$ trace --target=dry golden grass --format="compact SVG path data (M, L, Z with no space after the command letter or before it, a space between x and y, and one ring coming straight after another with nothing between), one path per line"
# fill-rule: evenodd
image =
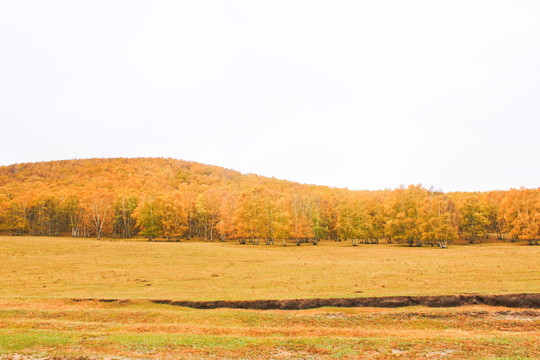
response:
M514 244L493 244L466 246L456 246L446 249L428 247L412 248L396 245L366 245L355 247L343 243L323 242L317 246L310 245L292 246L239 245L235 243L204 243L198 242L166 243L103 241L84 239L33 237L0 237L1 270L0 275L0 298L107 298L197 300L275 299L408 295L435 295L473 293L494 294L540 292L540 248Z
M397 309L329 308L295 311L267 311L222 309L199 310L152 303L144 299L203 300L228 299L289 299L293 298L480 293L499 293L540 292L540 248L514 244L496 244L452 247L445 250L430 247L410 248L393 245L367 245L356 247L341 243L324 242L317 246L243 246L233 243L165 243L102 241L83 239L24 237L0 237L0 359L37 359L41 357L107 359L119 358L166 359L190 358L285 359L333 359L338 358L405 359L533 359L540 358L540 312L536 310L496 308L482 306L442 309L414 307ZM122 302L74 301L69 298L108 298L131 299Z
M210 357L262 359L271 357L288 359L299 358L371 358L375 359L408 358L443 359L485 358L532 359L540 356L540 312L533 310L494 308L480 306L446 309L409 308L403 309L344 309L326 308L297 311L266 311L221 309L211 310L198 310L154 304L143 300L105 304L94 301L76 302L65 300L12 300L0 300L0 355L8 358L14 354L53 354L61 358L83 356L146 358L201 358Z

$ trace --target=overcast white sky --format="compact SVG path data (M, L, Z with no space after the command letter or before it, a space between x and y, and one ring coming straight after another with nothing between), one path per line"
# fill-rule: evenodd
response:
M173 157L301 182L359 189L393 188L401 184L419 183L447 190L482 190L540 186L540 0L392 1L133 1L53 1L0 0L0 164L92 157Z

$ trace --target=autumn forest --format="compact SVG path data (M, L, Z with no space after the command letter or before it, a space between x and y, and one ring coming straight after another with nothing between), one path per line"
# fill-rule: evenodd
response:
M74 237L121 238L141 237L174 241L196 238L206 241L234 240L244 244L291 244L312 243L316 245L319 240L350 241L352 245L386 242L406 244L412 246L430 245L444 247L456 241L480 242L487 238L512 241L523 240L535 246L540 238L540 188L482 192L443 192L418 185L403 186L393 190L375 191L355 191L312 185L307 185L249 174L245 175L233 170L174 159L156 158L122 159L124 158L58 161L20 164L0 167L0 232L13 235L70 235Z

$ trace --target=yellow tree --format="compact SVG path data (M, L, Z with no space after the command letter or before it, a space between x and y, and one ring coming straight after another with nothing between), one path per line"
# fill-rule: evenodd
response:
M289 199L290 199L290 210L292 223L291 224L291 237L294 238L299 246L301 242L307 242L309 238L313 238L313 230L310 219L310 210L311 204L308 198L303 195L299 187L294 187L291 191Z
M356 236L356 227L355 214L354 210L357 208L357 204L355 200L353 200L351 196L344 196L338 204L337 209L337 216L336 227L338 236L340 241L342 240L346 241L350 239L354 239Z
M385 196L385 192L376 192L367 199L365 203L366 210L370 227L369 226L370 231L369 233L370 243L378 243L381 239L385 238L385 234L386 218L384 206Z
M85 206L88 210L89 218L91 225L98 240L102 237L103 234L108 233L112 230L112 212L114 201L114 196L109 193L102 193L98 195L93 195L85 200Z
M540 237L540 208L539 189L519 189L521 190L512 189L507 195L503 204L503 211L509 234L512 239L520 239L525 240L531 245L538 245L538 240Z
M161 223L161 209L157 201L153 196L149 196L146 200L140 201L136 209L134 210L133 217L137 219L137 226L141 229L140 234L146 237L151 241L162 234Z
M3 218L3 229L10 231L12 235L21 235L28 231L29 224L28 223L28 215L29 207L27 202L24 198L20 200L11 200L8 206L5 207Z
M238 195L235 191L231 190L228 192L224 192L219 209L218 223L216 224L216 228L220 234L220 239L224 241L225 239L230 238L234 238L238 237L237 232L235 226L235 215L237 207L238 201Z
M179 190L175 190L162 195L156 199L157 205L160 209L162 234L166 237L168 241L172 238L176 238L178 240L185 235L189 227L188 221L189 211L191 207L190 194Z
M458 239L458 227L459 215L455 206L454 202L443 193L430 191L429 197L425 198L420 208L420 231L422 241L434 247L435 243L440 247L446 248L448 243Z
M274 215L274 235L276 239L281 239L284 245L286 245L286 239L290 239L293 237L292 232L291 226L292 222L292 216L290 210L288 197L284 196L280 196L275 200L277 201L276 208Z
M72 237L84 237L88 236L88 230L87 223L85 220L85 208L80 205L80 201L78 197L74 195L68 195L64 200L62 204L62 211L67 218L69 225L69 229Z
M466 194L459 207L460 219L459 231L462 237L469 240L470 243L474 243L475 241L483 239L486 237L488 228L488 220L485 205L478 193Z
M503 240L503 232L506 227L505 221L502 210L502 203L505 196L508 192L502 191L490 191L484 195L485 199L485 205L486 213L488 224L488 230L493 233L497 235L498 240Z
M10 206L10 201L9 197L3 194L0 194L0 229L2 229L2 225L4 224L5 219L4 217L6 213Z
M219 189L209 188L200 194L197 198L195 206L196 209L198 222L201 228L204 241L213 241L215 234L216 226L218 222L218 218L221 205L222 194Z
M261 225L265 223L262 219L264 212L263 204L264 198L261 187L253 186L244 190L239 197L234 219L235 226L240 243L245 244L248 238L253 244L258 244L258 239L262 236L264 231Z
M419 207L426 195L427 191L420 185L410 185L407 189L401 187L393 191L387 202L387 212L388 220L385 226L385 234L389 238L407 242L411 246L416 245L421 247L421 240L419 214Z

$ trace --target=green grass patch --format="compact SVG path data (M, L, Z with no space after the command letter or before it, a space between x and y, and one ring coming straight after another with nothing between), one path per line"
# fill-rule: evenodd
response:
M53 347L72 343L75 339L70 334L54 331L29 330L19 331L21 330L0 329L0 351L5 353L8 352L18 351L44 347Z
M173 334L132 334L118 334L109 336L107 339L116 344L127 346L130 350L145 351L153 351L181 347L199 349L225 349L232 350L260 344L262 340L252 337L222 336L216 335L195 335Z

